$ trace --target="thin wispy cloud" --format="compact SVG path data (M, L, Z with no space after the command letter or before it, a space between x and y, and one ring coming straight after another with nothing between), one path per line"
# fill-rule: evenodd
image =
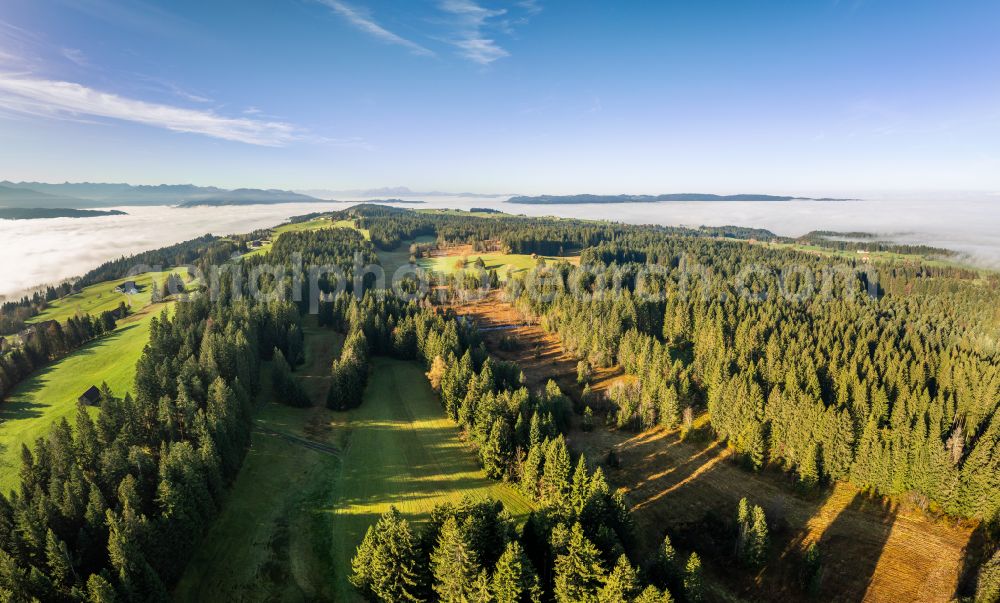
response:
M503 9L489 9L479 5L471 0L444 0L439 6L441 10L454 18L455 34L449 41L459 49L459 54L468 59L483 65L487 65L499 59L509 56L509 52L503 48L493 39L485 33L488 23L492 19L505 15L507 11Z
M85 54L81 50L73 48L62 48L61 51L62 56L73 63L81 67L89 67L90 64Z
M434 52L423 46L391 31L380 25L372 18L363 11L338 0L319 0L319 2L328 7L356 28L386 43L405 47L414 54L424 56L435 56Z
M132 122L173 131L197 134L219 139L263 146L282 146L305 138L302 132L288 123L241 117L226 117L209 110L191 109L133 99L70 82L42 79L23 74L0 73L0 104L7 112L46 117L75 119L80 117L103 118Z

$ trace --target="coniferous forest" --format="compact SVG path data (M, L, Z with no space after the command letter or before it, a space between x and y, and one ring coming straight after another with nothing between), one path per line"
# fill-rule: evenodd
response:
M995 273L912 260L883 264L801 251L765 231L733 227L690 229L495 215L438 214L363 205L340 212L292 219L292 225L317 219L352 220L358 229L333 227L282 233L266 253L232 259L233 250L246 250L246 238L206 238L98 267L83 282L118 277L132 260L207 271L215 264L240 261L247 270L269 267L257 282L227 280L190 292L153 320L131 389L120 398L105 387L96 415L84 407L21 452L18 488L0 496L0 593L9 601L165 601L220 510L251 444L254 412L262 398L292 407L324 406L338 412L359 408L372 378L371 357L382 356L419 363L446 416L491 480L510 484L533 505L531 513L517 521L500 501L471 499L440 505L419 525L394 508L372 522L346 571L359 596L382 601L716 601L697 552L677 550L667 532L655 553L640 555L628 495L611 487L605 472L614 459L589 459L571 449L572 432L603 421L608 429L624 432L684 428L692 416L706 417L712 434L750 474L773 468L793 477L804 492L840 482L909 504L933 516L975 522L986 533L981 565L965 598L994 602L1000 589L995 536L1000 514L1000 278ZM578 363L578 381L586 386L595 371L616 367L625 375L604 395L574 395L552 380L532 389L520 365L494 357L474 322L466 319L449 284L465 289L492 284L500 298L553 334ZM482 278L433 278L430 289L381 290L361 268L418 236L434 238L430 245L556 256L501 279L479 259ZM115 328L116 313L57 323L0 359L0 394L40 367ZM732 558L746 572L760 571L769 560L772 524L749 491L725 521ZM304 322L313 312L323 336L342 336L325 399L313 401L295 373L306 360ZM800 592L809 593L821 575L822 553L815 546L806 551ZM33 302L6 305L3 316L22 320ZM342 282L328 274L312 280L308 265L341 270Z

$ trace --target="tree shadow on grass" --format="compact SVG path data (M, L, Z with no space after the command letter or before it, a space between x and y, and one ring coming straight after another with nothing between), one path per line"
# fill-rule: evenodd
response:
M871 586L883 551L889 538L898 513L897 507L878 498L873 498L859 491L823 533L819 544L824 558L822 583L820 589L820 599L835 601L859 601L863 599Z
M979 570L990 555L995 550L998 534L990 534L990 530L985 522L979 524L971 536L963 552L962 564L960 569L958 582L955 594L955 598L973 597L975 593Z
M138 327L138 324L131 324L117 329L111 333L90 342L62 358L49 363L33 372L15 388L4 401L0 401L0 425L7 421L37 418L43 415L43 409L51 406L52 404L36 402L36 395L47 386L50 379L59 368L61 363L67 359L97 354L97 348L106 345L113 345L129 331ZM68 392L74 402L86 390L86 386L78 392ZM98 386L103 380L99 376L95 376L93 385Z

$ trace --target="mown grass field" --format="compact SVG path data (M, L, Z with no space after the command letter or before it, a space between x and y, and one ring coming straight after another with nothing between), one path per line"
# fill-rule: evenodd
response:
M359 599L348 581L350 561L368 526L393 504L418 525L438 502L458 502L465 496L499 498L515 516L525 516L530 504L511 487L487 480L473 455L459 439L456 427L446 418L418 363L376 358L361 408L339 413L322 408L327 386L326 368L339 351L341 335L312 326L305 327L307 363L296 372L318 406L296 410L265 401L258 413L251 449L223 509L173 593L175 601L350 601ZM337 454L304 446L303 440L339 450Z
M151 303L152 285L154 280L161 285L171 271L163 272L148 272L129 278L99 283L85 288L79 293L67 296L53 302L42 312L26 322L35 323L50 320L64 322L69 318L77 315L88 314L96 317L102 312L116 309L123 300L135 313ZM135 281L140 291L135 295L129 296L113 291L117 285L128 280ZM186 275L179 270L175 270L182 278L186 282Z
M46 434L53 424L65 417L72 423L75 419L78 397L91 386L107 383L116 396L120 396L133 387L135 366L148 340L150 320L159 314L164 305L156 304L122 321L114 332L86 345L68 356L37 371L28 379L20 384L0 405L0 491L7 492L16 487L22 443L32 447L36 439Z
M446 418L419 364L374 357L372 375L361 407L349 412L347 441L340 473L335 482L330 510L335 538L333 552L336 601L354 598L354 591L347 581L349 563L368 526L393 505L416 524L426 520L435 505L448 502L459 503L465 495L475 499L496 498L516 517L524 517L531 508L529 501L511 486L489 480L480 468L474 455L459 438L456 426Z

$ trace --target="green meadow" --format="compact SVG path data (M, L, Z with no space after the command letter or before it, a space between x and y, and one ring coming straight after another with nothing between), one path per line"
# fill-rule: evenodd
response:
M74 421L79 397L92 385L99 386L105 381L116 396L121 396L133 386L135 366L148 340L151 319L165 306L157 304L120 322L115 331L86 345L62 359L38 370L11 392L7 399L0 403L0 491L7 492L16 487L22 443L32 446L36 439L47 434L51 426L63 418Z
M475 456L460 439L456 426L446 418L418 363L373 357L373 368L362 406L347 412L333 412L321 407L293 409L266 402L258 413L251 449L225 505L173 593L176 601L261 600L304 601L321 600L352 601L360 599L348 581L351 559L368 526L394 504L416 525L426 520L435 504L461 501L463 497L501 499L515 517L524 518L531 504L512 487L489 480L479 467ZM297 371L314 398L326 393L312 367L326 366L339 347L340 335L307 327L307 365ZM303 445L302 440L322 443L327 449L317 450Z
M465 256L445 256L429 258L421 258L417 263L422 267L431 271L443 274L452 274L460 270L459 265L460 261L464 259L468 262L466 268L471 269L478 258L482 258L487 270L496 270L500 278L504 279L510 274L515 274L529 270L537 266L539 258L524 254L475 253ZM551 263L563 260L570 260L571 258L562 257L544 256L545 261Z
M147 272L130 278L103 282L84 288L81 292L67 296L51 302L47 308L27 322L34 323L50 320L63 322L76 315L89 314L95 317L104 311L113 310L123 301L136 312L151 304L152 283L155 279L161 286L171 270L162 272ZM127 280L135 280L139 293L129 296L115 292L114 287ZM186 275L178 271L172 271L177 273L186 281Z
M361 407L348 413L346 443L341 470L334 483L332 503L327 510L332 514L332 533L336 534L332 555L336 587L335 600L347 600L355 594L347 579L350 561L368 526L394 505L411 521L419 525L438 503L459 503L466 496L476 499L494 498L502 501L509 512L520 519L530 511L531 503L511 485L490 481L479 467L476 457L460 438L456 426L445 416L435 395L431 390L420 364L373 357L373 371Z

